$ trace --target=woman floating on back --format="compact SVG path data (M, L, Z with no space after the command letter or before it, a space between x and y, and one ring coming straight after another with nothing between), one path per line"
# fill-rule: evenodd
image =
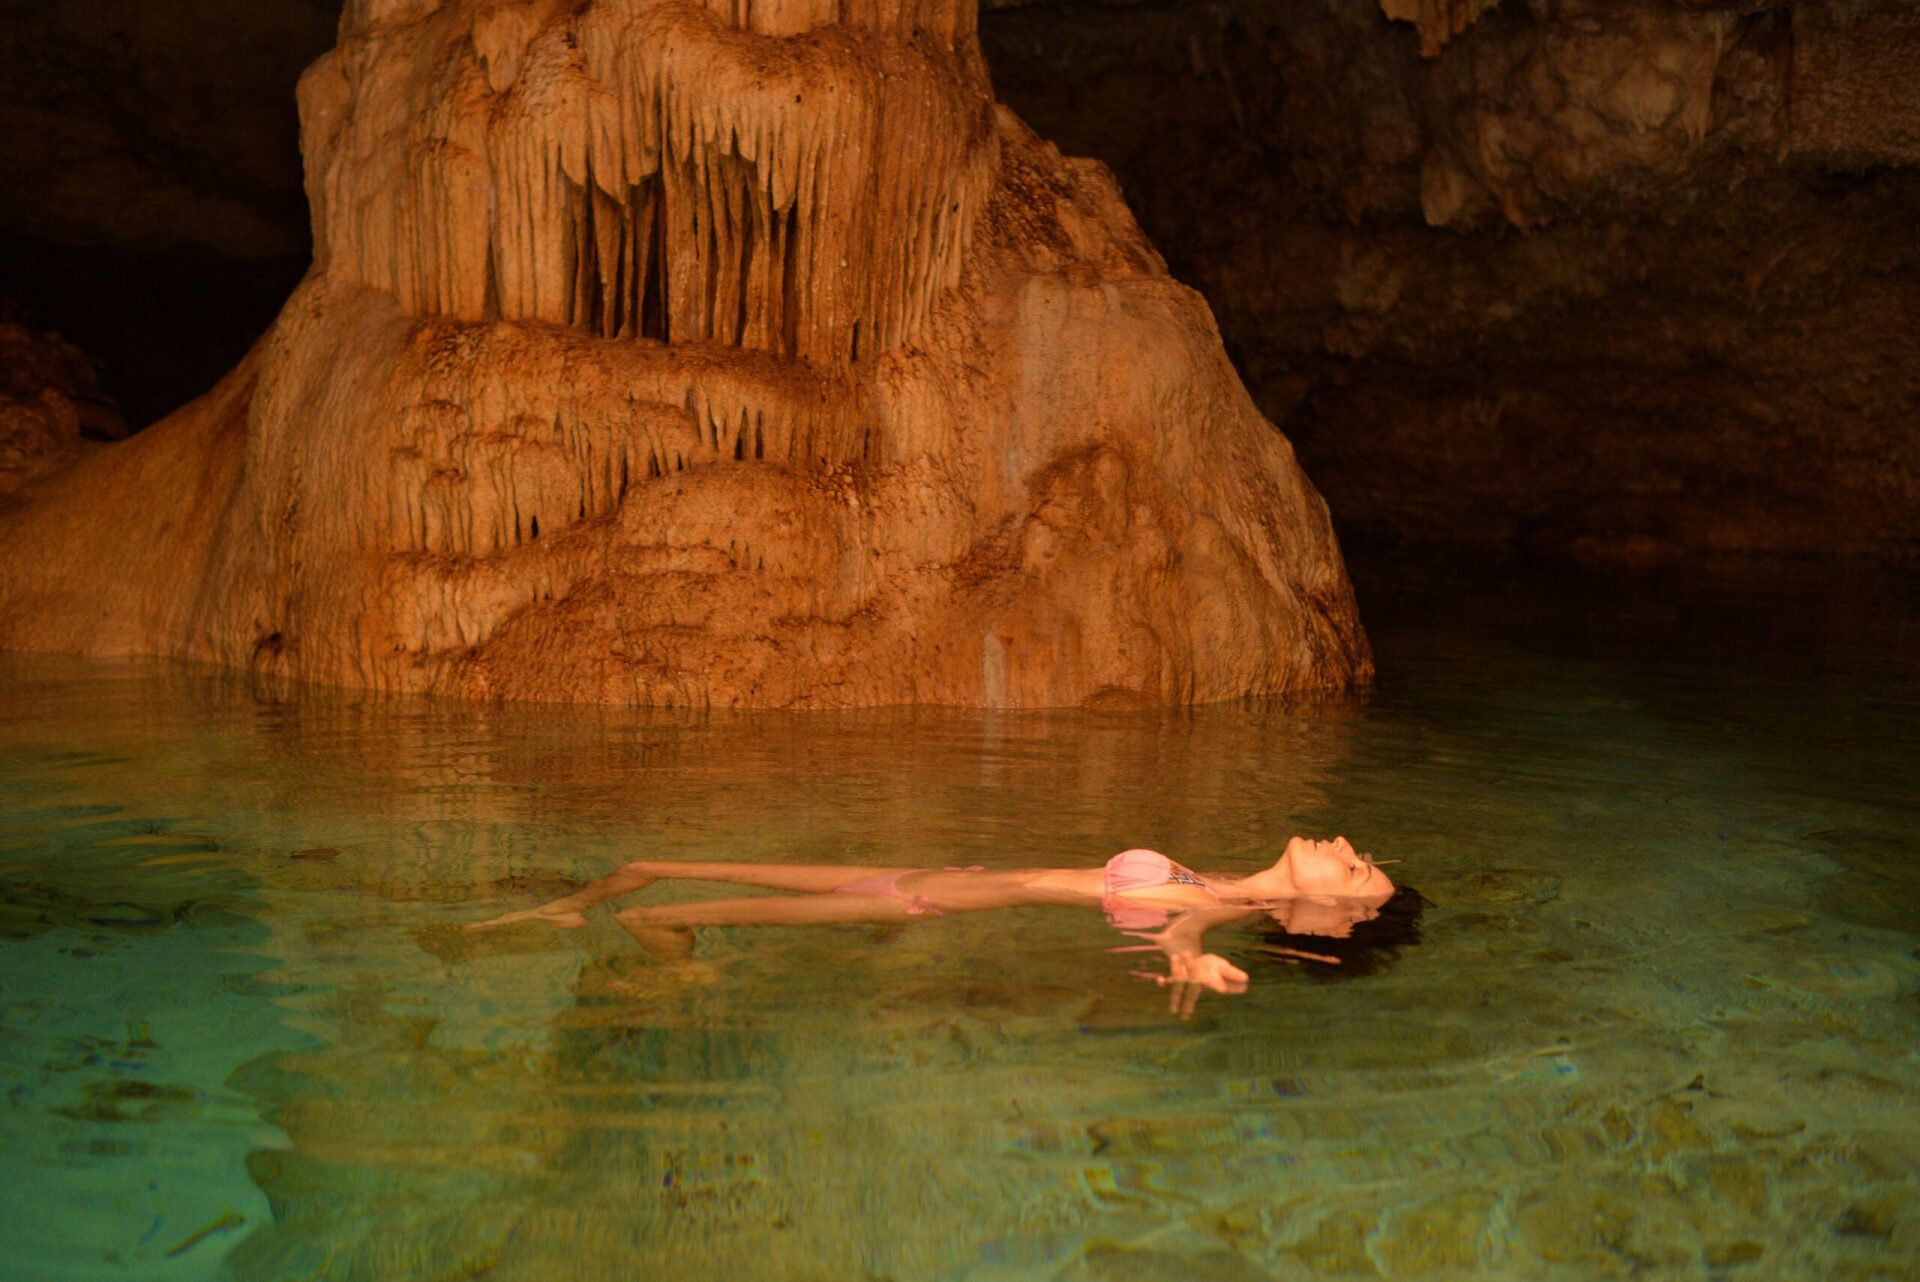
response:
M923 917L1045 904L1101 908L1115 927L1148 941L1133 948L1164 953L1169 973L1143 976L1175 987L1174 1008L1188 1014L1201 988L1224 993L1243 992L1249 980L1245 971L1203 947L1206 932L1216 926L1264 915L1292 934L1345 938L1356 924L1372 920L1397 891L1380 866L1340 836L1328 842L1295 836L1272 866L1249 875L1196 873L1157 851L1134 849L1117 854L1102 867L1008 869L777 865L719 862L636 861L552 903L468 926L468 930L488 930L529 921L565 929L584 926L586 909L665 879L709 881L801 892L803 897L766 896L619 909L614 918L650 952L665 959L689 959L695 926L760 926L898 922ZM1337 964L1339 958L1268 944L1262 950L1295 960Z

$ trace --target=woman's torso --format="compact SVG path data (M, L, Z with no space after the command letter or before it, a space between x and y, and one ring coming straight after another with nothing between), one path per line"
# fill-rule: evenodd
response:
M1222 902L1199 877L1175 862L1159 856L1173 876L1153 882L1154 866L1139 857L1157 852L1129 851L1116 856L1101 868L1066 868L999 870L924 870L907 874L897 883L902 891L923 897L941 911L954 912L1050 903L1096 907L1118 901L1145 907L1174 909L1212 906Z

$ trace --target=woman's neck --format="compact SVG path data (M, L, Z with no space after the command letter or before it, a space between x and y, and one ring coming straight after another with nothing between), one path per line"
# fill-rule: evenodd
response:
M1206 881L1217 897L1224 899L1276 899L1293 897L1298 893L1287 871L1282 865L1275 865L1244 877L1205 877Z

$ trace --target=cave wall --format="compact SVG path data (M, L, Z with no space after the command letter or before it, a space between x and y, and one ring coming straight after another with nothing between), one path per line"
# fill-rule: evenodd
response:
M137 422L151 422L212 385L262 332L307 266L309 243L293 91L301 70L333 44L339 0L61 0L0 0L0 266L0 295L24 302L39 323L65 334L98 363L105 387Z
M1042 4L1003 10L984 28L998 91L1065 148L1106 159L1175 273L1205 292L1261 407L1288 432L1348 541L1636 561L1716 553L1779 552L1911 557L1920 546L1920 236L1920 17L1910 5L1840 0L1734 4L1552 0L1451 8L1458 22L1426 30L1385 21L1371 1L1342 3Z
M1888 0L1505 0L1172 0L1143 4L1047 0L988 7L980 34L997 93L1065 152L1104 159L1175 275L1202 290L1260 407L1287 432L1349 541L1622 560L1662 559L1724 550L1912 557L1920 546L1920 234L1920 14ZM293 137L293 79L331 40L337 7L327 1L28 5L11 0L0 70L17 90L0 103L0 286L103 362L102 379L135 419L148 420L209 385L267 323L305 261L307 228Z

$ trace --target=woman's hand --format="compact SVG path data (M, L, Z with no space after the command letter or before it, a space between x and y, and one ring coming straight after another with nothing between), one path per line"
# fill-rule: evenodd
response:
M1170 974L1162 975L1146 972L1133 972L1141 977L1171 988L1169 1010L1183 1019L1191 1018L1203 989L1226 994L1245 993L1249 978L1244 971L1216 954L1173 952L1168 955Z
M1245 991L1248 981L1247 973L1217 954L1204 953L1193 955L1177 954L1169 958L1172 982L1200 985L1212 991L1223 993L1236 993Z
M1153 934L1131 932L1152 942L1113 951L1160 950L1168 957L1169 973L1132 972L1137 976L1171 988L1170 1010L1184 1019L1190 1017L1203 990L1229 994L1245 993L1249 979L1245 972L1222 957L1202 951L1205 932L1213 926L1250 917L1251 909L1226 906L1187 912L1163 930Z

